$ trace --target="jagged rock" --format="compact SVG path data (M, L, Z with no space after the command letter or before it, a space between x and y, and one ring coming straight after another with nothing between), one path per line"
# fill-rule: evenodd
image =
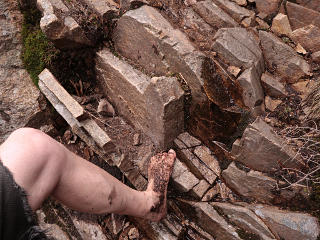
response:
M289 19L291 24L292 30L296 30L296 29L304 27L311 24L320 28L320 12L313 10L294 3L287 1L286 4L286 8Z
M291 85L291 86L302 98L303 99L308 95L309 91L309 89L312 89L312 82L311 82L308 80L299 82L296 83Z
M196 138L192 136L187 132L183 132L185 133L182 133L176 138L182 141L184 145L188 148L192 148L198 146L200 146L202 144L201 141ZM182 144L180 149L184 148L184 147Z
M211 205L216 209L217 209L223 213L228 219L230 221L234 224L243 229L247 231L257 235L263 240L267 240L276 239L275 237L262 220L258 217L250 210L244 207L240 206L233 205L229 203L215 202L211 203Z
M307 8L320 12L320 6L318 0L297 0L296 2L300 5L301 5Z
M239 240L241 239L237 233L235 228L227 223L225 219L221 216L218 213L209 203L201 202L189 202L185 201L180 203L182 207L188 209L185 213L191 217L196 219L197 224L206 231L212 235L215 239L220 240Z
M293 32L292 31L287 15L285 15L281 13L279 13L273 20L271 30L276 34L280 36L282 35L291 36L289 35Z
M196 186L195 185L191 191L191 195L196 198L201 199L205 193L206 193L210 186L210 184L205 180L200 180L200 181Z
M172 142L176 136L182 132L184 119L183 104L183 95L184 93L176 79L172 77L158 77L150 78L144 74L136 70L127 63L114 56L109 50L103 49L97 53L96 68L99 80L105 88L106 94L110 100L116 107L120 114L124 116L138 128L145 132L154 142L160 146L166 146Z
M320 63L320 51L316 52L315 52L310 56L312 56L312 60L317 63Z
M284 43L279 39L271 33L263 31L259 31L259 34L263 51L267 65L268 65L269 69L274 69L280 76L282 81L286 81L290 83L296 82L302 77L306 75L310 75L310 68L309 64L290 47Z
M258 29L261 29L267 31L265 30L269 30L270 27L269 24L259 17L256 17L255 19L259 26Z
M250 17L248 17L244 18L244 19L241 23L243 26L247 28L250 27L254 26L255 23L255 19Z
M303 166L300 158L292 148L286 144L284 140L273 131L273 129L260 118L257 118L254 123L250 124L246 129L243 134L240 144L241 150L236 156L236 160L255 170L266 172L274 171L280 168L280 166L284 167L299 168Z
M40 100L41 95L40 92L34 84L24 67L20 56L22 47L21 38L21 24L23 16L19 10L17 2L13 1L0 1L0 10L1 14L0 21L0 90L0 144L8 137L10 133L19 128L27 126L30 126L31 121L36 120L40 123L44 116L42 116ZM33 127L39 128L41 125L37 123Z
M69 238L68 236L58 225L54 224L49 224L45 222L45 217L46 217L45 213L41 210L39 210L35 213L37 213L37 219L38 217L39 227L40 225L41 229L46 230L46 236L51 237L52 237L56 240L69 240Z
M309 51L314 52L320 51L320 28L313 25L309 25L302 28L296 29L296 30L292 32L291 37L296 43L300 43L303 47Z
M194 154L204 163L218 176L220 176L221 171L218 160L217 159L210 150L210 149L204 146L199 146L194 149Z
M172 178L173 182L176 186L179 191L183 192L187 192L193 188L193 187L199 183L199 181L189 170L184 163L183 163L178 159L176 159L173 170L172 174Z
M265 99L265 103L266 109L267 109L272 112L282 103L282 100L274 99L273 100L270 96L266 96Z
M228 0L213 0L213 2L237 21L240 22L246 17L250 17L253 18L255 14L254 12L247 9L243 7L241 7L237 4Z
M120 7L122 11L126 11L128 10L137 8L142 6L143 5L148 4L146 0L120 0Z
M112 117L115 116L115 111L112 105L111 105L107 99L101 99L99 102L97 109L97 113L99 113L99 114Z
M122 55L130 59L145 69L149 74L165 75L170 72L175 73L181 73L183 77L191 89L193 97L196 101L204 100L205 96L201 89L204 81L201 76L201 71L204 59L204 55L196 50L182 32L173 28L169 22L154 8L147 6L143 6L137 9L129 11L120 18L114 31L113 37L113 41L115 45L115 49Z
M119 5L113 1L111 0L99 1L101 0L80 0L87 5L92 9L105 21L109 20L118 15L119 7Z
M93 46L93 42L88 39L84 31L74 19L70 16L69 10L64 4L61 0L37 0L37 5L43 15L40 21L40 25L41 29L50 40L54 43L57 48L64 49L71 49L80 48L88 46Z
M218 29L224 27L237 27L239 24L232 18L211 1L209 0L204 0L206 1L202 1L198 2L192 6L197 13L209 24L214 27Z
M179 218L178 218L173 214L168 213L166 217L166 218L161 221L175 236L179 237L180 235L184 230L183 226L182 226Z
M216 184L216 185L206 192L204 196L203 196L201 201L206 202L210 201L220 193L220 189L219 184Z
M275 207L268 206L262 205L254 205L250 207L254 212L257 216L261 218L273 233L278 235L280 239L289 240L298 240L305 239L316 240L319 235L320 231L318 219L308 214L287 211L285 210L281 210Z
M232 74L234 77L238 77L238 76L241 71L242 70L238 67L233 66L229 66L227 70L228 70L228 72Z
M287 96L288 94L285 89L285 86L281 83L279 79L278 79L272 75L266 72L267 73L262 74L261 81L263 87L265 91L265 93L271 97L278 98L283 98Z
M295 48L295 49L297 52L298 53L303 54L303 55L307 54L307 52L302 46L300 43L298 43Z
M238 5L242 6L246 6L247 4L247 0L232 0L232 1L237 3Z
M258 12L267 14L267 15L271 16L276 14L277 13L280 6L280 1L282 0L255 0L256 5Z
M284 203L291 200L296 196L305 196L305 188L294 188L291 190L284 190L278 191L279 194L277 195L276 191L278 184L285 184L282 182L278 183L277 181L263 174L263 173L252 170L248 172L243 171L236 167L235 163L231 163L227 169L222 172L222 176L227 186L240 195L249 198L249 200L256 200L259 202L272 204L276 202Z

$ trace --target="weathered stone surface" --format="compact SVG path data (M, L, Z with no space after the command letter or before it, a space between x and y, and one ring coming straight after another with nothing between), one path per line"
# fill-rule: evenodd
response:
M307 8L320 12L320 6L318 0L297 0L296 2L300 5L301 5Z
M111 0L106 0L102 1L98 0L80 0L86 4L96 12L103 20L107 20L110 19L118 14L119 5L113 1Z
M48 69L44 69L40 74L39 76L39 80L51 93L55 95L55 96L66 108L72 115L75 119L81 120L82 119L87 118L87 116L84 111L84 110L80 104L73 98L71 96L61 85L52 74Z
M40 21L40 25L41 29L50 40L54 43L56 47L63 49L70 49L81 48L87 46L92 46L93 42L88 39L84 31L74 19L70 16L69 9L65 6L63 2L59 0L37 0L37 6L41 11L43 15Z
M205 202L210 201L220 193L220 187L218 183L217 184L205 193L205 194L201 200L201 201Z
M178 237L184 230L183 225L182 227L181 223L177 217L173 214L168 213L166 217L166 218L161 221L170 231L174 233L174 235Z
M72 221L77 230L83 239L102 240L108 240L108 239L103 232L101 226L94 222L85 221L82 219L76 217L72 217Z
M247 8L241 7L237 4L228 0L213 0L213 2L237 21L240 22L246 17L254 17L255 13L252 11L245 9Z
M240 144L241 150L236 157L237 161L241 162L252 169L265 172L273 171L279 169L281 164L282 167L287 167L298 168L302 166L299 155L296 155L295 151L291 147L287 145L282 138L275 133L271 127L260 118L257 118L255 122L249 125L243 134Z
M232 0L232 1L237 3L238 5L242 6L246 6L247 4L247 0Z
M256 5L257 9L260 13L262 12L270 16L275 15L277 13L280 6L280 0L255 0Z
M197 13L209 24L214 27L218 29L224 27L237 27L239 24L237 22L210 0L204 0L206 1L202 1L198 2L192 6Z
M270 69L274 69L280 76L282 81L286 81L292 83L298 81L302 77L306 75L310 75L310 68L309 64L290 47L284 43L278 38L272 34L264 31L260 31L259 34L263 51L265 58L267 64Z
M200 182L195 186L193 188L190 193L192 196L196 198L201 199L206 192L209 188L210 187L209 183L205 180L200 180Z
M37 212L37 216L39 223L39 227L40 225L41 229L46 230L46 234L48 237L52 237L56 240L69 240L69 238L68 236L58 225L54 224L49 224L45 222L45 218L46 216L42 210L38 210Z
M260 205L255 205L251 207L255 214L262 219L272 232L278 235L280 239L289 240L298 240L305 239L316 240L319 235L320 231L318 220L314 217L308 214L301 213L295 212L291 212L279 209L275 207Z
M295 188L291 191L292 190L283 190L279 191L279 195L275 194L278 184L283 184L283 182L278 183L277 181L259 172L252 170L248 173L237 168L235 164L231 163L227 169L222 172L222 176L227 186L237 193L252 200L256 200L262 203L267 203L272 204L275 202L284 202L289 201L297 195L303 196L303 191L306 189L300 188Z
M137 8L145 4L147 4L147 1L145 0L120 0L120 7L122 11L126 11L128 10Z
M137 9L129 11L120 18L114 31L113 38L116 50L122 55L132 60L137 64L144 68L150 74L166 75L170 72L177 73L181 73L192 91L193 98L198 101L206 99L201 89L204 82L201 76L201 70L204 59L204 55L196 50L182 32L173 28L169 22L154 8L147 6L143 6Z
M98 77L105 89L107 95L120 113L137 127L146 133L154 142L160 146L168 146L182 131L184 126L183 97L184 93L176 79L172 77L158 77L150 78L115 56L108 49L103 49L97 53L96 66Z
M260 29L265 30L265 31L270 29L270 28L269 24L259 17L256 17L255 19L259 26L258 29Z
M97 109L97 113L102 114L100 115L112 117L115 116L115 111L113 107L109 102L107 99L101 99L99 102Z
M309 51L314 52L320 51L320 28L313 25L309 25L302 28L296 29L296 30L292 32L291 37L296 43L300 43L302 46L304 48Z
M286 6L288 16L291 24L292 30L296 30L296 29L304 27L311 24L320 28L320 12L315 11L312 9L307 8L297 4L287 1Z
M194 149L194 154L203 162L218 176L220 176L221 171L218 160L217 159L210 150L210 149L204 146L199 146Z
M281 13L279 13L273 20L271 30L276 34L280 36L282 35L291 36L289 35L293 32L292 31L287 15L285 15Z
M238 76L241 71L242 70L238 67L234 66L229 66L227 69L229 73L231 73L234 77L238 77Z
M302 46L300 43L298 43L295 48L295 49L297 52L298 53L303 54L303 55L307 54L307 52Z
M272 112L282 103L282 100L274 99L273 100L270 96L266 96L265 99L265 103L266 109L267 109Z
M241 239L233 226L229 225L223 217L219 215L217 211L209 204L204 202L181 202L181 205L189 210L184 213L189 214L192 218L196 218L196 221L199 226L212 235L215 239L220 240L239 240Z
M272 75L266 72L267 73L262 74L261 81L263 87L265 91L265 93L271 97L278 98L282 98L287 96L288 95L285 89L285 86L281 83L279 79L278 79Z
M172 179L178 190L182 192L187 192L193 188L193 187L199 183L199 181L189 170L184 163L183 163L178 159L176 159L173 169L172 175Z
M176 138L180 140L185 144L187 148L191 148L193 147L200 146L202 144L201 141L191 135L187 132L183 132L185 133L182 133ZM180 149L182 149L181 147Z
M315 52L310 56L312 56L312 60L317 63L320 63L320 51L316 52Z
M250 210L244 207L233 205L229 203L215 202L211 203L211 204L214 208L219 210L219 211L223 212L224 215L228 217L229 221L230 221L234 224L243 229L254 234L258 235L261 239L266 240L276 239L275 237L262 220L258 217Z
M0 21L0 99L0 144L8 137L10 133L16 129L26 126L29 122L35 118L41 118L41 108L38 101L40 96L40 92L33 83L27 72L23 67L20 54L22 48L21 37L21 32L22 14L20 13L18 5L16 1L8 1L0 0L0 10L1 14ZM33 126L37 128L41 126Z

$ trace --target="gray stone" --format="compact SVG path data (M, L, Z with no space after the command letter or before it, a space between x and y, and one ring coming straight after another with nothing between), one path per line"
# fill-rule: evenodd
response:
M288 94L286 90L285 91L285 86L281 83L279 79L270 74L266 72L267 73L262 74L261 81L263 87L265 91L265 93L271 97L278 98L283 98L287 96Z
M19 128L24 127L30 123L34 119L42 119L41 114L41 106L38 101L41 95L41 93L33 83L27 72L23 67L23 64L20 57L22 47L21 38L21 22L23 21L23 17L19 9L17 2L13 1L8 1L0 0L0 10L1 14L0 21L0 99L0 144L8 137L10 133ZM40 127L40 125L32 127Z
M290 35L292 32L292 30L287 15L285 15L281 13L279 13L273 20L271 30L276 34L279 36L283 35L290 36Z
M241 7L237 4L231 1L227 0L214 0L212 1L228 14L237 21L240 22L244 19L244 18L249 17L253 18L255 15L255 13L243 7Z
M286 8L290 23L291 23L292 30L296 30L296 29L304 27L311 24L320 28L320 12L305 7L288 1L286 3Z
M173 169L172 178L173 181L178 190L182 192L186 192L190 191L193 187L199 183L199 179L196 178L189 170L184 163L183 163L178 159L176 159Z
M318 219L308 214L287 211L285 210L281 210L276 207L267 206L263 205L254 205L250 207L260 219L261 218L273 233L278 235L280 239L289 240L299 240L303 239L316 240L319 235L320 231Z
M177 138L183 142L186 146L188 148L192 148L198 146L200 146L202 144L201 141L196 138L192 136L187 132L183 132L185 133L181 133Z
M69 9L67 8L61 0L37 0L37 5L43 15L40 21L40 25L41 29L45 34L55 45L57 47L61 49L70 49L81 48L87 46L92 46L93 42L88 39L84 31L74 19L70 15Z
M194 149L194 154L203 162L218 176L220 176L221 171L218 160L217 159L210 150L210 149L204 146L199 146Z
M280 6L280 1L282 0L255 0L256 6L258 11L261 12L262 12L270 16L275 15L277 13Z
M163 147L167 146L183 131L184 123L184 112L183 108L184 100L184 93L176 79L172 77L157 77L151 78L135 69L127 63L114 56L109 50L103 49L97 53L96 68L98 78L104 87L105 91L111 102L115 105L118 112L138 128L147 134L157 144Z
M210 187L209 183L205 180L200 180L200 182L195 186L193 188L190 193L193 197L200 199L201 199L206 192L207 192Z
M41 229L46 230L46 234L48 237L52 237L56 240L69 240L69 238L68 236L58 225L54 224L49 224L45 222L46 215L45 214L42 210L39 210L36 212L39 223L39 227L40 225Z
M209 24L214 27L218 29L224 27L236 27L240 25L232 18L211 1L210 0L206 0L204 1L200 1L195 4L192 6L197 13Z
M296 30L292 32L291 37L292 38L294 42L299 43L303 46L302 47L311 52L315 52L320 51L320 28L313 25L309 25L302 28L296 29Z
M119 7L119 5L113 1L111 0L106 0L102 1L98 0L80 0L89 6L92 9L105 21L110 19L118 15Z
M210 169L195 156L190 150L186 149L181 149L183 150L178 150L178 155L181 159L190 169L192 173L200 179L204 179L208 181L211 185L216 180L217 176L214 172Z
M115 45L115 49L122 55L130 59L136 64L142 67L150 74L165 75L169 73L180 73L189 86L192 92L193 100L198 101L204 100L205 96L201 88L204 82L201 76L201 71L204 59L204 56L201 52L197 51L182 32L173 28L169 22L154 8L147 6L143 6L137 9L129 11L120 18L114 31L113 37L113 41Z
M251 200L255 200L259 202L264 203L272 204L275 202L284 201L282 202L290 201L294 197L299 195L303 196L306 189L304 188L294 188L291 190L283 190L279 191L279 195L275 194L278 184L284 184L284 182L278 182L262 173L253 170L246 172L237 168L235 164L231 163L227 169L222 172L222 176L227 186L240 195L248 198Z
M320 63L320 51L316 52L314 52L311 56L313 61L317 63Z
M271 33L264 31L260 31L259 34L263 51L265 58L267 64L270 69L274 69L280 75L281 81L286 81L290 83L296 82L302 77L306 75L310 75L310 65L289 46L284 43L278 38Z
M224 215L227 216L228 220L230 221L237 226L249 232L257 235L263 240L267 240L276 239L275 237L262 220L258 217L250 210L244 207L233 205L229 203L218 202L214 202L210 204L219 211L223 212Z

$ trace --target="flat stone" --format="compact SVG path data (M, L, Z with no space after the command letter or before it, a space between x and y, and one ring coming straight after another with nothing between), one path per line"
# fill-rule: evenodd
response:
M201 141L191 135L187 132L183 132L185 133L181 133L177 138L183 142L187 147L188 148L192 148L198 146L200 146L202 144Z
M202 228L218 240L239 240L241 239L237 233L235 228L227 223L225 219L221 216L218 213L210 204L203 202L190 202L184 201L186 202L181 203L185 209L190 209L184 213L191 215L190 216L195 219L196 223Z
M256 17L255 20L258 24L260 26L256 29L261 29L266 31L270 29L270 27L268 23L264 21L261 17Z
M307 8L320 12L320 6L318 0L297 0L296 2L300 5L301 5Z
M293 32L292 31L287 15L285 15L281 13L279 13L273 20L271 30L276 34L280 36L282 35L291 36L289 35Z
M244 132L240 142L241 150L236 157L236 160L244 164L252 169L264 172L274 171L280 168L280 164L282 167L297 168L302 167L301 159L291 147L285 143L284 139L283 139L273 131L272 127L271 127L260 118L257 118L254 123L249 125Z
M183 192L187 192L189 191L195 186L199 183L199 179L194 176L189 170L185 164L183 163L178 159L176 159L174 166L172 175L172 179L175 185L179 191Z
M95 121L91 119L88 119L80 122L81 126L85 129L94 140L97 144L100 147L106 152L114 151L115 150L115 146L110 138L105 131L102 130Z
M291 24L292 30L295 30L299 28L302 28L308 25L312 24L320 28L320 12L302 6L288 1L286 4L287 13Z
M204 179L208 181L211 185L216 180L217 176L214 172L198 159L191 151L187 149L182 149L184 150L178 150L178 155L185 164L186 164L193 174L200 179Z
M184 125L184 112L183 108L184 100L184 93L179 84L176 78L170 77L157 77L151 78L135 69L132 66L116 57L107 48L97 52L96 67L98 78L104 87L105 93L116 107L117 111L134 125L150 136L153 141L160 146L167 146L183 131Z
M179 220L176 216L177 215L173 214L167 213L167 214L166 218L161 221L175 236L179 237L182 233L184 230L184 228Z
M313 61L317 63L320 63L320 51L316 52L314 52L311 56Z
M203 162L218 176L220 176L221 171L218 160L217 159L210 150L210 149L204 146L199 146L194 149L194 154Z
M280 6L280 0L255 0L256 5L258 12L262 12L265 13L270 16L275 15L277 13Z
M281 83L279 79L270 74L266 72L267 73L263 73L261 78L261 82L266 94L271 97L278 98L283 98L287 96L288 94L285 89L285 86Z
M200 180L198 184L197 185L192 188L194 189L192 189L190 194L194 197L200 199L201 199L206 192L207 192L210 187L210 184L205 180Z
M229 66L227 70L228 70L228 72L232 74L234 77L238 77L238 76L241 71L242 70L238 67L233 66Z
M305 239L316 240L319 235L320 231L318 219L308 214L287 211L285 210L281 210L276 207L261 205L254 205L250 206L257 216L262 219L272 232L278 235L280 239L291 240L298 240Z
M171 72L174 73L180 73L189 86L192 92L193 100L197 101L201 101L205 99L205 95L202 91L201 87L204 82L201 71L205 56L201 52L197 51L188 39L186 35L179 30L173 28L171 24L154 8L147 6L143 6L137 9L129 11L120 18L112 36L116 51L126 58L130 59L136 64L142 67L147 73L161 75L166 75ZM144 42L143 46L140 42Z
M106 0L102 1L98 0L80 0L86 4L96 12L103 20L107 20L112 18L116 16L118 13L119 9L119 5L113 1L111 0Z
M213 2L228 14L237 21L240 22L246 17L254 17L255 13L243 7L240 7L237 3L227 0L213 0Z
M320 51L320 28L313 25L309 25L302 28L296 29L296 30L292 32L291 37L292 38L294 42L299 43L303 46L302 47L311 52L315 52Z
M217 29L225 27L236 27L240 25L232 18L215 4L212 1L208 0L204 0L206 1L202 1L198 2L192 6L197 13L209 24Z
M40 74L39 76L39 80L49 91L55 95L57 99L61 102L72 115L75 118L79 120L86 118L87 118L87 116L84 111L84 110L80 104L73 98L71 96L61 85L52 74L48 69L44 69Z
M306 75L310 75L310 65L289 46L284 43L278 38L271 33L263 31L259 31L259 34L264 55L267 64L270 69L274 69L280 75L281 81L286 81L290 83L296 82L302 77Z
M273 100L270 96L266 96L265 99L265 103L266 109L267 109L272 112L282 103L282 100L274 99Z
M74 217L72 217L72 221L78 232L82 238L83 239L102 240L108 240L101 227L99 224L92 221L91 222L82 220L82 219Z
M277 188L278 184L284 184L284 182L278 182L262 173L257 171L252 170L248 172L243 171L236 167L235 163L231 163L227 169L222 172L222 177L227 186L240 195L249 198L250 201L255 200L262 203L266 203L270 204L282 202L285 203L291 200L296 196L304 196L305 188L295 188L287 190L281 190L278 195L274 192Z
M237 226L251 233L258 235L261 239L265 240L276 239L275 237L270 231L263 221L252 212L252 211L247 208L241 206L237 206L229 203L218 202L214 202L210 204L219 211L223 212L224 215L228 217L229 221L230 221Z
M255 19L250 17L247 17L243 19L241 23L242 25L243 26L247 28L250 27L254 26L255 22Z

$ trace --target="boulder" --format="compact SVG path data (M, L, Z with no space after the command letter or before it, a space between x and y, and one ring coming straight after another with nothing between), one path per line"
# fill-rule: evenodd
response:
M235 205L228 203L218 202L214 202L210 204L220 212L222 212L228 219L230 221L235 225L248 232L259 236L262 240L267 240L276 239L276 238L261 219L250 210L247 208L240 206Z
M291 36L289 35L293 32L292 31L287 15L285 15L281 13L280 13L274 18L273 18L271 30L276 34L280 36L282 35Z
M312 25L309 25L302 28L299 28L292 32L291 37L292 38L294 42L299 43L303 46L302 47L311 52L315 52L320 51L320 28L316 26Z
M250 207L255 213L258 217L262 219L272 232L278 235L280 239L289 240L298 240L305 239L314 240L318 239L320 231L318 219L308 214L295 212L291 212L286 210L281 210L276 207L267 206L263 205L254 205Z
M0 0L0 12L3 13L0 18L0 85L0 144L8 137L10 133L19 128L29 126L32 121L36 120L40 123L43 119L42 112L42 107L40 103L41 93L34 84L23 66L21 59L21 51L22 47L21 38L21 24L23 17L19 9L17 2L13 1L4 1ZM40 128L40 125L36 124L31 126Z
M89 46L93 46L94 43L86 36L85 32L75 20L75 19L70 16L71 13L64 3L60 0L37 0L37 5L43 15L40 21L40 25L41 29L45 34L49 40L53 42L57 48L64 49L72 49L81 48Z
M311 24L320 28L320 12L305 7L301 5L300 5L287 1L286 4L286 8L288 17L291 24L292 30L296 30L296 29L304 27Z
M237 22L210 0L206 0L204 1L200 1L193 5L192 6L197 13L209 24L217 29L225 27L237 27L239 24Z
M283 139L275 133L271 127L260 118L257 118L254 123L250 124L245 130L241 139L240 145L241 149L236 156L236 160L244 164L252 169L264 172L270 172L275 171L281 167L295 168L296 169L302 167L301 159L291 147L287 145Z
M273 16L277 13L280 6L281 0L255 0L256 6L259 13L264 13L269 16Z
M151 78L135 69L129 64L115 56L107 49L103 49L97 53L96 64L96 69L98 78L104 87L106 94L110 100L116 107L117 111L134 125L143 131L158 145L164 147L169 145L183 130L184 124L183 95L184 93L176 79L172 77L157 77Z
M278 98L283 98L287 96L288 94L285 89L285 87L281 81L276 77L266 72L267 73L263 73L261 78L261 82L266 94L271 97Z
M282 81L286 81L290 83L296 82L302 77L306 75L310 75L310 65L289 46L284 43L278 38L271 33L264 31L259 31L260 38L264 56L269 69L274 69L276 73L278 73Z

